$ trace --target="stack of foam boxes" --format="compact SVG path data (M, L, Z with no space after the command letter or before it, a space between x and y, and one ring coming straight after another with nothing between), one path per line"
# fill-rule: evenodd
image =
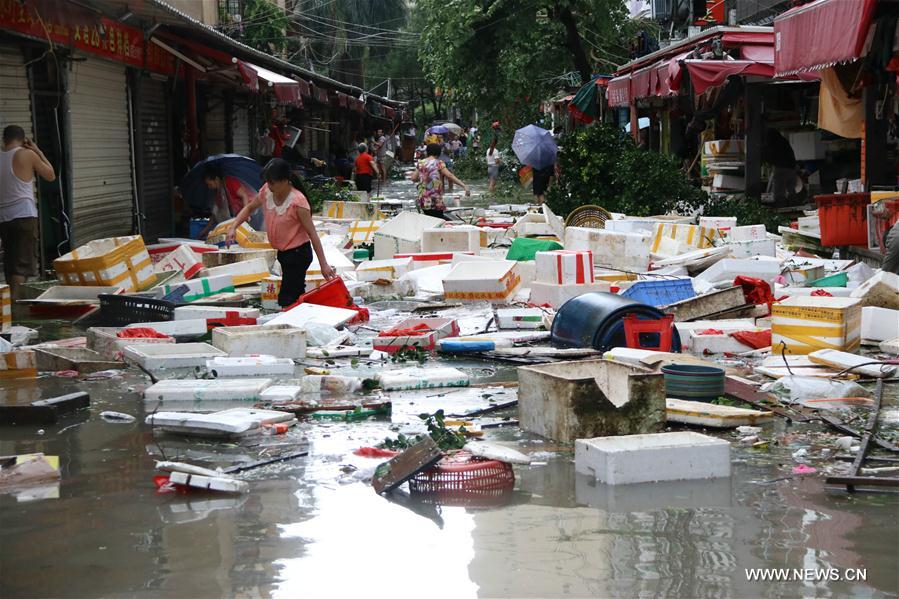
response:
M11 301L11 293L9 285L0 285L0 332L7 333L11 331L12 322Z
M548 305L557 309L570 299L589 292L607 292L611 289L609 283L595 280L593 265L593 252L589 250L557 250L536 253L536 279L531 285L530 303L537 305Z

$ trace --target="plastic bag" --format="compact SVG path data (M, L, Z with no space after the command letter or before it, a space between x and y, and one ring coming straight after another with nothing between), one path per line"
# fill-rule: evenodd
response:
M869 393L865 388L852 381L835 380L818 377L791 376L783 377L774 382L762 386L760 391L774 393L782 402L795 403L800 400L816 398L823 399L831 399L851 397L869 397Z
M135 327L133 328L127 328L122 330L117 333L118 338L132 339L139 338L145 338L166 339L170 336L158 332L154 329L147 327Z
M308 375L303 378L300 385L303 393L354 393L362 388L362 379L357 377L349 377L333 375Z
M306 338L308 346L317 347L321 347L331 345L335 343L345 335L332 326L320 323L310 322L304 325L306 332Z

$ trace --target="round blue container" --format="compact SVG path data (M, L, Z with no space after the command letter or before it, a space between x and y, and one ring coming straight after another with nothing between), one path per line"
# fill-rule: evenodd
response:
M725 371L719 368L696 365L671 364L662 368L666 392L666 397L708 403L724 395L725 379Z
M204 219L194 218L189 221L189 239L197 239L201 231L208 225L209 219Z

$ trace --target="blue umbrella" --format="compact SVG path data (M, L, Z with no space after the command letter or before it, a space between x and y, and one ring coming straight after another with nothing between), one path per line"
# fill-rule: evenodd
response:
M213 200L212 193L205 185L204 172L208 166L214 164L218 165L224 177L235 177L247 186L258 191L262 186L261 174L262 168L256 161L238 154L220 154L210 156L196 164L185 176L182 182L181 189L184 198L193 208L204 209L211 205Z
M437 125L430 128L426 131L427 134L444 135L450 133L450 130L446 127L442 125Z
M550 131L533 125L529 125L516 131L513 139L512 148L521 163L530 166L535 169L543 169L555 164L558 150L557 144Z

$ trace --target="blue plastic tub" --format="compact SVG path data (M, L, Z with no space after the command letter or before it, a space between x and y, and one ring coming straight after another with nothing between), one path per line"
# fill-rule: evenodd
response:
M658 279L637 281L620 294L624 297L628 297L640 303L657 307L664 306L695 297L695 292L690 279Z
M210 219L204 219L194 218L189 221L189 239L198 239L200 233L207 225Z

